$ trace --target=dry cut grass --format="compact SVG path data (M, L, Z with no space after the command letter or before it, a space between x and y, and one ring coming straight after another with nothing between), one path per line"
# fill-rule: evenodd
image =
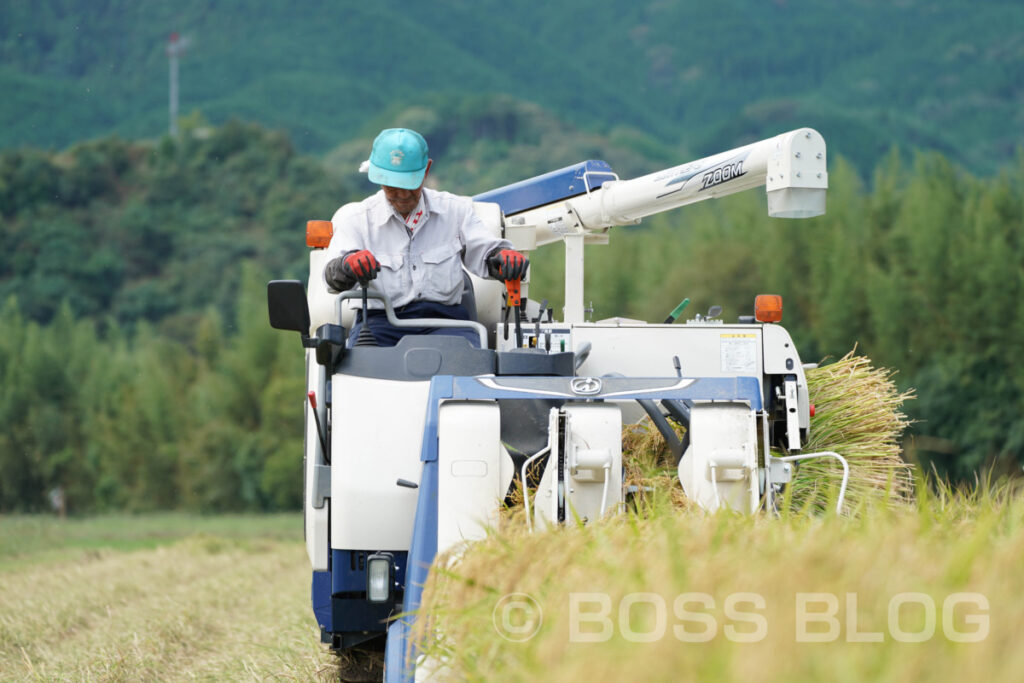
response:
M133 536L145 536L147 529L163 542L155 547L117 550L118 538L105 545L102 526L91 521L35 522L54 542L49 548L39 547L0 568L0 681L297 681L338 680L333 658L321 644L309 603L309 567L301 541L301 523L293 517L293 541L261 533L259 516L241 522L246 533L190 535L177 528L168 535L162 518L140 518L112 523ZM100 539L84 544L98 547L60 547L60 538L75 539L79 528L92 525ZM0 534L17 526L17 521L1 520Z

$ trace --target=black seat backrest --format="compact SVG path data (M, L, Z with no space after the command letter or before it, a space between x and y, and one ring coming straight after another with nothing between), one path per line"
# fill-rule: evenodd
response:
M465 307L469 314L470 321L478 321L478 315L476 305L475 293L471 277L467 271L463 269L463 282L464 286L463 293L460 303Z

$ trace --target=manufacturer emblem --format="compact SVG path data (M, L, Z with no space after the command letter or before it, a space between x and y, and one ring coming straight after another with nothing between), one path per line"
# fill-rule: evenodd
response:
M593 377L578 377L572 379L570 383L570 388L573 393L581 395L593 395L601 392L602 387L602 383L600 379Z
M390 154L390 162L392 166L400 166L404 159L405 153L398 149L393 149Z

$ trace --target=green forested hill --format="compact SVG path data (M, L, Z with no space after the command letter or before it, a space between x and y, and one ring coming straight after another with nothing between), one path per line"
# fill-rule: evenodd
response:
M1017 472L1024 461L1024 375L1013 359L1024 325L1021 253L1024 237L1024 61L1024 6L1017 2L728 1L711 4L591 1L531 5L493 2L220 2L132 3L127 0L0 2L0 422L0 511L40 508L50 487L62 485L76 509L172 507L267 509L295 504L301 401L301 365L296 341L266 328L262 286L271 277L304 277L303 224L370 190L353 170L380 126L409 125L427 134L436 162L431 178L445 188L472 194L586 158L606 158L625 178L803 125L818 127L830 147L828 215L809 221L775 221L765 216L763 194L749 193L654 218L638 229L618 229L613 246L588 250L587 291L599 318L617 314L658 321L685 295L698 311L722 303L728 318L748 312L754 294L775 291L786 299L786 322L807 361L844 353L854 344L921 397L910 404L919 451L930 451L947 471L968 476L981 466ZM165 40L172 30L193 40L181 64L182 135L167 138ZM557 247L533 254L533 293L559 307L561 256Z
M297 155L286 136L251 125L231 122L215 130L187 131L177 143L166 137L161 144L136 144L113 138L81 143L57 154L28 149L0 153L0 297L17 296L21 308L31 319L48 321L65 301L74 313L132 323L139 320L161 321L194 314L211 305L223 311L234 310L240 262L254 259L273 273L300 275L304 222L311 216L327 217L351 195L343 184L313 159Z
M158 136L167 127L167 35L177 30L193 41L181 64L181 112L199 111L216 124L234 116L288 130L299 149L323 153L356 136L368 136L394 114L436 97L503 94L541 106L563 121L603 134L641 129L652 144L704 154L801 125L819 128L830 145L867 173L890 146L936 149L973 170L988 173L1012 158L1024 128L1024 5L1015 1L911 0L895 3L855 0L793 1L729 0L717 3L578 1L545 4L449 0L428 3L327 1L242 3L199 0L142 4L126 0L43 0L0 5L0 146L29 144L56 148L111 132L130 138Z

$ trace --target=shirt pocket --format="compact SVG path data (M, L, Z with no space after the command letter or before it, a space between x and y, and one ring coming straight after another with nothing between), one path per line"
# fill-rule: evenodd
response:
M403 253L384 253L375 255L381 267L378 277L378 286L389 298L393 303L401 297L406 287L404 286L403 267L405 260Z
M455 295L462 282L461 243L456 239L446 243L422 252L421 258L424 264L424 275L425 293L432 298L443 301Z
M400 271L404 263L404 255L401 253L387 253L375 255L381 266L382 270L386 269L392 271Z

